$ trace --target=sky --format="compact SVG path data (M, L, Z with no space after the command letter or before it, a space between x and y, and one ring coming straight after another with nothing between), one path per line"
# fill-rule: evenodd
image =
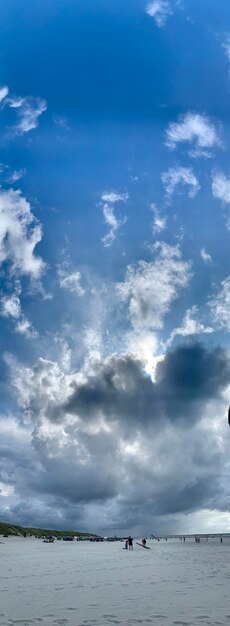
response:
M0 520L49 528L73 529L106 535L182 533L230 531L230 431L226 420L230 396L230 165L230 0L67 0L2 0L0 7L0 186Z

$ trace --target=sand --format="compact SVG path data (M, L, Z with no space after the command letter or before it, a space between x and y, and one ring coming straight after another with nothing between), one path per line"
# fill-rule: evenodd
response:
M230 540L210 540L195 544L194 540L183 542L172 540L148 543L152 550L145 550L134 544L134 552L123 550L123 543L76 543L56 542L50 545L34 539L19 539L7 538L0 546L0 626L64 625L69 626L99 626L117 624L127 625L135 624L161 626L230 625L230 613L229 589L230 581Z

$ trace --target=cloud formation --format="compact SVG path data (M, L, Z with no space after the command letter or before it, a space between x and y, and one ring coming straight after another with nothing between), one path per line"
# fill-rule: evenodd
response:
M214 171L212 175L212 190L214 197L218 198L219 199L228 204L230 203L230 178L227 178L225 174L222 172L216 172Z
M229 383L230 365L228 355L220 349L209 350L199 343L181 346L167 355L157 366L155 383L146 373L141 362L130 354L118 355L93 363L89 371L67 375L56 362L39 359L32 369L9 361L13 383L17 391L17 397L25 417L25 425L19 425L16 419L2 419L0 423L0 453L4 459L5 495L9 484L14 490L14 498L10 505L11 514L21 520L28 515L28 497L33 517L36 512L51 523L56 519L55 525L62 527L65 514L66 523L76 527L82 519L86 528L100 531L104 528L132 528L134 519L137 527L152 528L154 515L162 516L184 511L194 511L201 507L217 506L216 495L216 483L228 459L224 446L217 451L217 440L220 436L210 422L206 426L204 418L207 404L215 412L215 401L220 406L222 392ZM219 487L219 507L223 491Z
M40 98L24 97L26 98L14 97L8 97L8 103L11 108L16 109L18 120L14 127L15 132L20 135L28 132L34 129L38 126L38 120L42 113L46 111L47 107L46 101Z
M1 102L5 99L9 92L9 90L7 86L4 86L0 88L0 102Z
M33 339L37 337L37 333L33 327L32 323L27 319L22 310L21 305L20 298L21 288L18 284L16 291L13 293L5 295L0 298L0 307L1 305L0 313L1 317L10 318L16 322L14 327L14 331L22 335L23 335L29 339Z
M184 167L177 167L175 168L169 168L166 172L162 173L161 178L166 190L167 195L170 196L173 194L178 185L183 184L181 185L186 185L190 188L188 193L189 197L193 198L199 192L200 186L198 180L193 172L192 168Z
M154 235L159 233L165 230L167 222L167 215L163 216L157 207L154 203L152 203L150 209L152 212L154 217L153 218L153 224L152 228L153 232Z
M230 35L228 34L225 41L222 45L225 51L225 55L226 55L228 61L230 62Z
M17 319L20 317L21 313L21 305L19 297L18 292L12 294L7 296L7 295L2 296L1 301L1 315L4 317L11 317Z
M106 223L109 228L108 234L103 237L102 240L104 247L110 247L113 243L116 237L117 232L126 221L126 217L118 219L115 215L114 205L119 202L126 202L130 196L127 192L122 194L112 191L105 191L101 196L103 215Z
M42 235L42 230L40 225L32 214L30 203L22 196L19 190L16 191L12 189L6 190L0 188L0 218L1 222L0 229L0 264L4 265L8 264L11 272L15 272L21 275L26 274L36 279L40 277L46 265L39 256L35 256L34 251L37 244L41 241Z
M226 161L229 138L226 94L228 90L229 34L219 33L218 40L226 46L218 56L216 33L216 13L211 10L209 36L197 3L189 2L189 8L179 0L146 0L133 2L130 33L130 2L117 2L115 22L107 10L94 16L95 38L106 35L106 59L103 46L84 41L83 23L75 11L70 11L64 25L72 71L66 74L62 48L54 41L58 77L45 54L55 33L44 2L44 40L41 48L38 29L34 29L30 63L23 68L25 49L17 45L17 66L24 69L23 84L32 88L13 94L2 83L0 90L2 149L0 204L0 260L1 282L0 305L1 336L0 495L1 516L9 521L96 531L107 534L171 530L182 532L198 530L213 522L216 531L229 510L229 434L226 415L230 394L229 336L230 322L230 272L226 271L228 234L218 209L229 216L230 188ZM11 44L21 40L20 25L16 18L10 37L4 39L4 55L9 48L9 76L16 76ZM97 198L97 231L89 227L92 198ZM31 69L39 61L35 94ZM46 114L47 102L38 96L51 97L50 115ZM184 212L182 199L197 198L186 203L193 209ZM204 38L207 44L201 63L199 52ZM86 53L81 55L80 75L78 50L81 42ZM24 173L22 193L14 191ZM213 72L206 72L214 56ZM210 168L211 156L220 159ZM214 349L215 340L226 349ZM84 28L91 27L84 14Z
M206 248L202 248L200 251L200 253L201 257L204 262L205 263L207 264L212 263L212 258L210 254L204 249Z
M165 24L169 16L171 16L173 13L172 9L168 0L151 0L147 5L145 9L145 11L149 16L154 18L156 23L159 28L162 28Z
M178 122L170 123L166 131L166 144L171 150L175 150L178 145L185 143L191 144L192 146L189 151L189 156L196 157L202 156L207 158L213 156L211 150L216 147L221 147L222 145L216 125L205 115L189 112L187 114L179 116Z
M210 299L209 303L208 303L212 313L213 319L215 323L218 328L222 328L230 332L230 275L226 279L221 282L221 286L219 290L216 295Z
M136 329L152 329L154 330L162 328L164 315L169 311L172 302L178 297L179 291L187 286L191 276L191 266L189 262L182 260L179 246L171 246L162 242L158 242L153 249L156 255L156 259L150 262L140 261L137 267L131 266L128 267L126 277L124 282L118 284L117 289L120 296L123 301L128 303L129 314L132 325Z
M65 263L61 266L59 266L58 271L59 281L60 287L69 291L74 294L74 293L80 297L84 295L85 291L81 285L81 274L79 270L71 271L69 268L69 263Z
M194 335L192 336L203 334L209 334L214 332L213 328L209 326L206 326L202 323L197 320L195 316L198 312L198 308L195 304L194 306L187 310L184 317L182 322L182 326L175 328L170 335L170 336L166 343L164 344L164 348L168 348L172 343L176 336L180 336L184 337Z

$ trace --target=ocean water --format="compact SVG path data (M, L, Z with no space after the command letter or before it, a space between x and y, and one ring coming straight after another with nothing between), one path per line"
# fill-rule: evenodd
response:
M119 624L124 625L184 626L217 625L230 626L230 540L224 538L222 545L218 539L201 540L201 544L195 544L194 540L179 541L178 539L158 542L154 541L148 543L152 550L146 550L134 544L134 551L123 550L123 543L88 543L58 542L47 544L35 539L23 539L5 538L0 546L0 626L7 626L48 626L98 626Z

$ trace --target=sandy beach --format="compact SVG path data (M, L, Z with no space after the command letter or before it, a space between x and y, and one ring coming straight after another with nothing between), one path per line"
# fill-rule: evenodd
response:
M1 568L0 579L0 626L58 625L62 626L102 626L112 624L130 625L135 624L161 626L171 626L228 625L230 620L229 592L230 570L229 562L230 552L230 539L224 538L222 545L219 539L202 540L200 544L195 544L194 540L179 541L178 539L158 542L154 541L149 542L150 550L145 550L134 544L134 551L124 551L122 543L74 543L58 542L48 545L34 539L26 539L6 538L0 546Z

